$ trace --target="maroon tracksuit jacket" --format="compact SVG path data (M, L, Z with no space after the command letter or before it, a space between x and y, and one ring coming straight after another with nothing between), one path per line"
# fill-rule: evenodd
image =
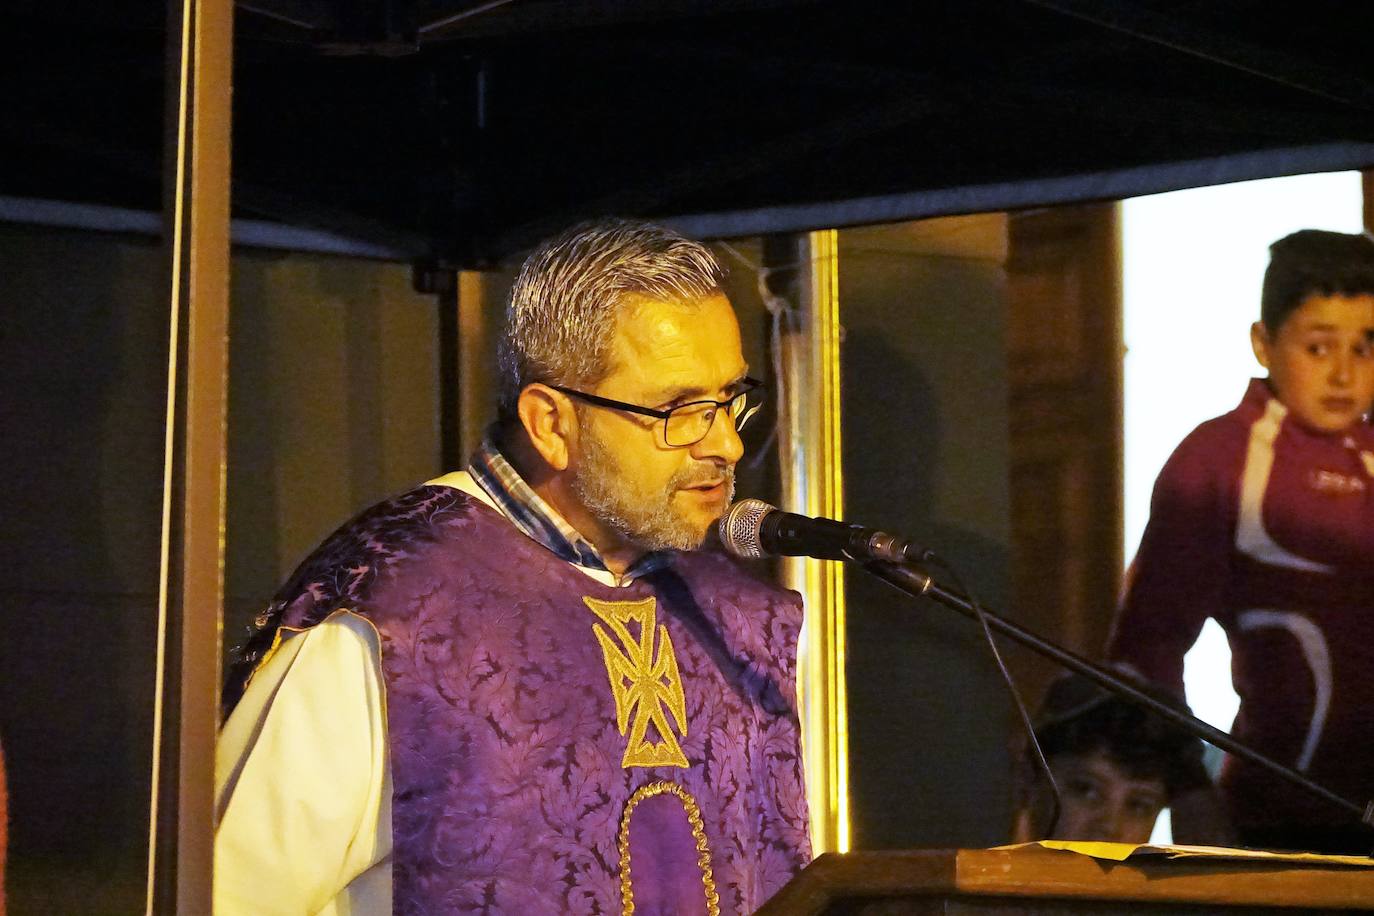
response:
M1374 797L1374 430L1364 425L1335 435L1311 432L1295 421L1262 380L1253 380L1236 410L1198 426L1178 447L1157 479L1149 522L1131 570L1108 655L1182 695L1182 660L1207 617L1214 617L1227 633L1233 654L1233 681L1242 703L1232 734L1264 753L1299 770L1355 802ZM1235 822L1240 829L1313 828L1349 820L1349 816L1254 766L1230 758L1222 775L1222 789Z

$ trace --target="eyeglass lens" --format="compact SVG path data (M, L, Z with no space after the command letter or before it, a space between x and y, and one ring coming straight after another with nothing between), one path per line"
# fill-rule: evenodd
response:
M675 447L693 445L708 435L718 409L715 403L688 404L672 410L665 422L665 434L667 445ZM745 411L747 392L742 392L727 402L724 408L728 417L736 422L736 429L741 428L753 411Z

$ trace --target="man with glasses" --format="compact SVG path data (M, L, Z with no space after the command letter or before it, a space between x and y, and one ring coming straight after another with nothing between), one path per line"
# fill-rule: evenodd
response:
M339 530L305 561L263 614L230 674L218 765L220 826L216 841L216 912L748 913L756 909L809 859L795 695L795 649L802 614L798 596L750 575L720 551L699 549L731 499L743 425L760 384L748 375L734 311L720 289L721 269L706 248L649 223L609 220L575 227L541 246L526 261L513 287L501 344L500 416L467 468L372 508Z

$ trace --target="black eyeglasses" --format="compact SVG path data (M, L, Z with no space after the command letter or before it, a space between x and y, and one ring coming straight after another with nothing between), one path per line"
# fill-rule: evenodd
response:
M748 405L748 395L762 388L763 382L746 376L740 381L741 389L725 400L704 400L688 402L665 410L650 408L600 396L557 385L548 386L555 390L597 406L620 410L664 420L664 442L670 447L686 447L697 444L708 435L719 411L723 410L726 416L733 421L736 430L741 430L762 404Z

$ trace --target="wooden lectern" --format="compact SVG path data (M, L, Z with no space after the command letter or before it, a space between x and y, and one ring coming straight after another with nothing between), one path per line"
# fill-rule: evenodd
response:
M1214 858L1133 857L1124 863L1097 859L1071 852L1029 846L983 850L880 851L821 855L758 911L757 916L944 914L1042 914L1139 914L1342 913L1374 909L1374 867L1284 862L1265 863Z

